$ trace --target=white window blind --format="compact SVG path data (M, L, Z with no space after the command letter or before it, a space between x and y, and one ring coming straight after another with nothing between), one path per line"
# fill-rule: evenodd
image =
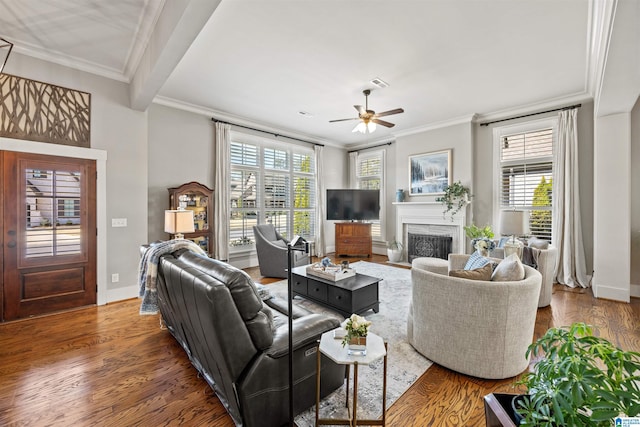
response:
M530 211L530 233L541 238L551 240L553 191L552 190L553 162L554 131L551 127L539 130L500 136L500 174L499 193L501 209L512 208Z
M314 236L316 227L315 221L316 215L315 215L317 203L316 204L315 183L315 165L314 158L311 153L293 153L293 173L294 185L293 189L294 193L294 212L293 225L294 235L309 236Z
M315 212L316 208L315 187L315 167L312 151L295 145L282 143L274 144L271 140L261 139L251 143L237 141L243 137L232 134L230 157L231 169L231 220L229 226L230 246L242 246L254 244L253 225L261 223L271 223L281 235L290 239L294 234L313 239L315 235Z
M365 189L381 190L383 186L384 170L384 151L379 151L358 155L356 166L356 176L358 188ZM380 199L381 203L380 220L371 221L372 226L371 230L373 238L379 240L383 239L382 229L383 209L382 210L383 197L381 192Z
M46 170L25 169L26 202L27 206L25 257L32 258L78 254L81 253L81 189L80 182L82 174L78 171Z
M229 245L234 246L250 245L253 241L252 227L258 223L258 201L260 197L261 183L259 179L260 170L259 166L260 158L260 151L258 145L232 142L230 149L230 161L231 165L230 178L230 209L229 232Z

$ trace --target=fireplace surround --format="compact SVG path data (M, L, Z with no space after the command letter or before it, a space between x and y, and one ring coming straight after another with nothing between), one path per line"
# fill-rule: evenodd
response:
M468 207L464 208L457 213L454 218L444 216L442 203L434 202L395 202L396 212L396 235L398 240L402 239L403 246L407 249L409 244L408 237L409 233L436 236L451 237L451 253L464 253L466 240L463 227L466 225L466 218ZM405 253L403 261L407 262L411 262Z

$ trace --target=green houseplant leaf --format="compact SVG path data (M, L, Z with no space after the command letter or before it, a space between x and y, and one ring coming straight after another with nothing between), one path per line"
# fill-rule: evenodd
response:
M517 411L524 419L520 425L532 426L539 425L560 426L564 425L579 426L610 426L613 418L620 415L637 416L640 411L640 353L621 350L606 339L593 335L593 328L583 323L575 323L568 327L550 329L528 348L527 356L542 357L536 364L533 371L525 373L517 383L527 385L528 397Z
M461 181L457 181L452 184L445 187L443 195L434 199L438 202L442 203L445 208L442 215L446 216L449 212L452 222L455 215L470 202L470 198L472 197L468 188L462 185Z

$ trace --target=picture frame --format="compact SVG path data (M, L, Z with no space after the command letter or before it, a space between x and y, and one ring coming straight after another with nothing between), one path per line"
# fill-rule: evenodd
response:
M413 155L409 156L409 195L413 196L436 195L444 193L446 186L451 185L452 179L451 169L452 155L452 149L444 150Z

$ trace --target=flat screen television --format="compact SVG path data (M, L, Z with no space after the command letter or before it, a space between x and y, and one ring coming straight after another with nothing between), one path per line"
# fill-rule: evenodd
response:
M380 216L380 190L350 189L327 189L327 220L350 221L359 220L378 220Z

